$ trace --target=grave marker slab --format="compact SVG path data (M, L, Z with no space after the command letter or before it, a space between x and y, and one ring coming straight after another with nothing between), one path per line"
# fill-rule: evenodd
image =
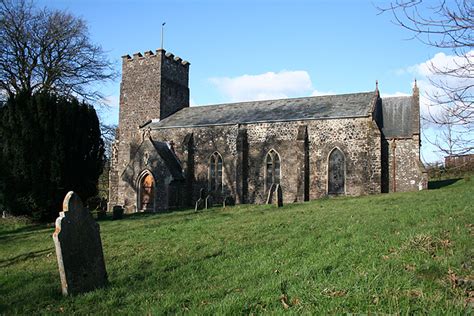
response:
M283 205L283 197L282 190L280 185L279 183L276 187L276 203L277 207L282 207Z
M200 191L200 196L198 200L196 201L195 206L195 212L199 211L197 210L202 210L205 206L205 192L203 188L201 188Z
M56 251L63 295L77 294L93 290L104 286L107 282L107 277L100 235L100 228L86 208L84 208L81 200L78 195L71 191L66 196L63 202L63 210L60 215L56 220L56 229L53 235Z

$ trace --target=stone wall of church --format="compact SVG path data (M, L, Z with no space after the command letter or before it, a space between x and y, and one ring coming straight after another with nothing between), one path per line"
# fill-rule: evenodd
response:
M236 196L236 177L235 166L237 153L236 148L236 142L238 129L235 124L230 126L213 126L202 128L177 128L152 130L151 135L153 139L166 142L173 142L175 153L182 164L185 174L189 173L188 158L188 150L186 142L187 135L193 134L193 154L194 160L192 169L194 181L193 189L191 193L193 203L199 198L199 193L201 188L209 191L208 179L210 158L214 152L218 152L221 156L223 160L223 186L221 196Z
M370 118L355 118L353 119L341 119L267 123L186 128L159 129L150 131L152 138L161 141L173 142L176 155L183 164L183 169L188 172L187 160L186 135L193 134L194 162L192 170L194 181L192 196L192 201L198 200L200 187L208 191L209 163L210 156L215 152L219 152L223 160L223 196L231 195L239 201L239 181L243 170L238 158L240 149L237 144L239 131L245 130L248 153L245 173L247 177L245 203L264 203L266 199L265 176L266 155L272 149L279 153L281 165L281 178L280 183L283 190L283 201L287 203L303 200L300 188L303 184L301 162L298 157L298 148L302 148L298 142L298 131L305 125L308 137L308 148L309 198L313 199L325 196L327 192L328 157L333 148L339 148L345 156L345 195L360 195L380 192L381 152L380 133Z
M311 199L319 198L327 194L328 186L328 158L331 152L335 148L341 150L345 157L346 166L345 175L345 194L354 196L375 193L380 193L381 157L381 150L380 133L373 121L369 118L359 118L355 119L340 119L313 121L309 124L309 131L310 149Z
M427 189L427 174L420 160L419 136L415 135L413 138L391 139L386 140L383 149L388 157L387 167L388 179L387 187L389 192L398 192L413 191Z

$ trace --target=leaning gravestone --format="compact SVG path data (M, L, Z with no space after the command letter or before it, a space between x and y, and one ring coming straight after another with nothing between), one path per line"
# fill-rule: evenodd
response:
M199 211L197 210L202 210L205 206L205 201L204 192L205 192L203 188L201 188L200 191L200 196L198 200L196 201L195 206L195 212Z
M272 184L268 192L266 203L267 204L272 204L273 199L273 195L276 187L275 184Z
M63 295L76 294L86 292L104 286L107 282L107 277L100 235L100 227L94 220L86 208L84 208L81 200L78 195L71 191L66 196L63 203L63 209L56 221L56 229L53 235L56 251Z

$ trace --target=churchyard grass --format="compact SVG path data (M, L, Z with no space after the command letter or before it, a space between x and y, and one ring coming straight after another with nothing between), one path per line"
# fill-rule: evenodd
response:
M116 221L109 220L99 221L109 282L107 287L81 295L65 297L61 295L58 270L52 237L53 227L38 226L2 219L0 230L0 298L0 314L40 314L44 313L89 314L231 314L280 313L307 314L336 313L465 314L472 313L473 287L474 182L467 177L440 189L418 192L389 194L352 198L330 198L299 204L289 204L284 207L245 205L223 209L218 207L198 212L188 210L163 214L139 214Z

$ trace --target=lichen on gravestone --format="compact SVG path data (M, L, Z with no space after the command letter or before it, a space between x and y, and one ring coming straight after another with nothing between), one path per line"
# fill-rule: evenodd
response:
M107 276L100 234L100 228L86 208L84 208L81 200L78 195L71 191L66 196L63 202L63 209L56 221L56 229L53 236L56 251L62 290L63 295L77 294L90 291L107 285Z

